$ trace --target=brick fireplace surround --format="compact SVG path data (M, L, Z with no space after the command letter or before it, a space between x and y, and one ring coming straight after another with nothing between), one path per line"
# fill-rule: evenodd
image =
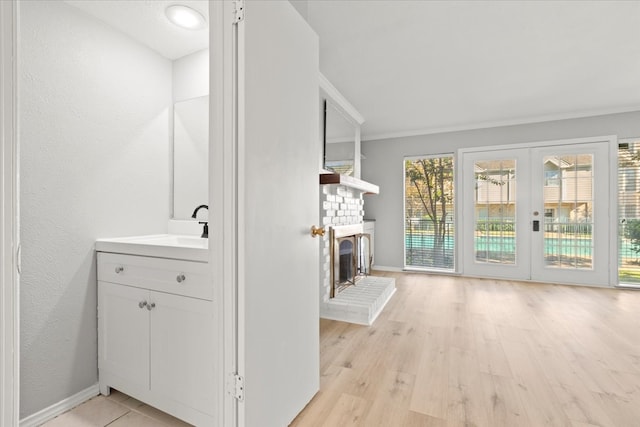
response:
M330 227L354 224L362 224L364 216L364 206L363 191L340 184L327 184L321 185L320 198L320 217L326 231L320 243L320 314L322 318L345 321L358 324L371 325L386 303L395 291L395 279L391 278L368 276L359 280L355 286L351 286L341 292L334 298L330 298L331 286L331 280Z

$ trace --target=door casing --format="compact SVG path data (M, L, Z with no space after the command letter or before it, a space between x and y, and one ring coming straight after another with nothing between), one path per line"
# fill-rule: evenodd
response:
M0 2L0 88L0 137L1 141L0 154L1 173L0 180L0 195L2 202L0 209L0 426L18 426L19 420L19 275L18 170L17 105L17 5L15 0Z

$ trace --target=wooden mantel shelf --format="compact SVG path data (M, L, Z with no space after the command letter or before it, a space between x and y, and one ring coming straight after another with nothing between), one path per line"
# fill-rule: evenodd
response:
M342 185L356 189L361 191L367 194L379 194L379 186L347 175L337 174L326 174L320 174L319 179L321 185L328 184L335 184Z

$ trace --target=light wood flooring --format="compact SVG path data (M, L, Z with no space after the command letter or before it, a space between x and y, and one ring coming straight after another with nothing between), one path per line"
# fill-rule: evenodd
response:
M597 426L640 427L640 292L407 273L378 273L374 274L396 277L397 292L373 326L367 327L335 321L321 321L321 387L319 393L291 425L298 427L321 426L485 426L490 427L511 426Z
M376 272L376 275L396 277L397 291L373 326L369 327L334 321L321 320L321 390L292 424L296 427L344 427L477 426L481 427L552 426L593 426L640 427L640 291L613 290L419 274ZM99 396L45 424L46 427L109 427L188 426L180 421L115 391L110 397Z

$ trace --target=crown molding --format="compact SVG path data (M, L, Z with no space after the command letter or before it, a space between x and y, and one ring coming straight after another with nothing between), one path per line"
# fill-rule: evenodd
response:
M407 137L436 134L503 127L563 120L602 116L607 115L640 111L640 105L633 105L624 107L603 109L599 110L588 110L577 112L546 115L515 119L497 121L477 122L479 123L458 125L393 132L373 134L362 133L362 142L387 139L391 139Z

